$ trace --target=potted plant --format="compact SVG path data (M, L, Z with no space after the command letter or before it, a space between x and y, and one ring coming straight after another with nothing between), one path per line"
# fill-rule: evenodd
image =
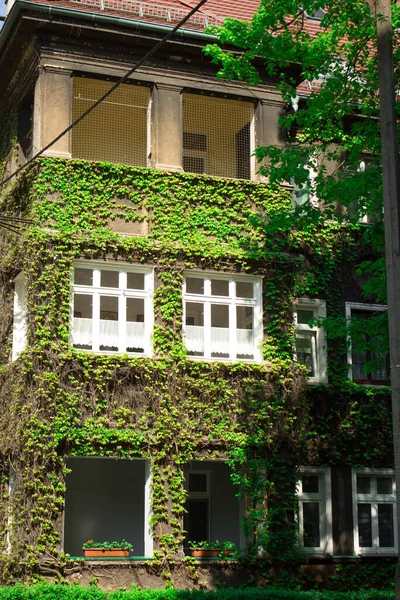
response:
M221 542L217 540L209 543L208 541L194 542L190 541L188 544L191 549L191 553L193 557L198 558L223 558L230 557L237 550L236 546L233 542L227 541Z
M133 550L133 545L124 540L109 542L96 542L92 540L89 540L83 544L83 553L85 558L126 558L129 556L129 552Z

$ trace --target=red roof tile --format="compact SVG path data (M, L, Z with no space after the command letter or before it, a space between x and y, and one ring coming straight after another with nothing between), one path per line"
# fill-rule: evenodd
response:
M29 0L30 2L70 8L77 11L86 11L97 13L122 16L126 18L175 25L193 8L198 4L198 0L73 0ZM229 16L244 20L251 20L259 5L260 0L209 0L202 7L190 20L185 26L192 29L204 30L208 25L221 24L224 18Z

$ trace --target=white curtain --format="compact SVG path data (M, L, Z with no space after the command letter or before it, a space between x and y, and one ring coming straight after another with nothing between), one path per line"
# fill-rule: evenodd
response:
M185 329L186 341L186 347L189 352L195 352L200 353L204 351L204 327L200 326L192 326L186 325Z
M229 332L229 328L215 327L211 327L211 352L214 353L226 354L230 354Z
M110 320L104 320L100 319L100 325L99 336L100 346L111 347L119 347L119 342L118 321Z
M254 334L253 330L243 329L236 329L236 344L237 342L236 351L239 356L240 355L254 356Z
M73 345L77 345L92 346L92 319L80 318L73 318L73 336L72 334L73 341Z
M145 324L141 322L126 322L126 348L144 348L145 336Z

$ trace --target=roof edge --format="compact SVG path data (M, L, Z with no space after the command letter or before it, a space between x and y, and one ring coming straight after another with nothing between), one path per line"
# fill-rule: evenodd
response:
M106 15L82 10L78 11L63 7L52 6L42 3L33 3L28 0L15 0L0 32L0 52L5 44L10 31L20 15L23 9L27 9L42 13L48 16L54 15L79 18L96 23L107 23L115 25L121 25L125 27L133 27L151 31L151 30L166 34L172 30L175 26L157 24L152 22L118 17L110 15ZM217 36L196 30L192 30L185 28L180 28L176 33L177 36L191 37L203 40L206 42L214 42L218 40Z

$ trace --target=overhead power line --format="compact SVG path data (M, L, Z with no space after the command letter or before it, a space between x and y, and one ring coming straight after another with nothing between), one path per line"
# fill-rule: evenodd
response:
M66 134L70 131L89 114L109 96L122 84L128 80L130 76L150 58L207 2L207 0L201 0L191 11L142 58L122 77L105 93L83 113L49 143L33 156L23 165L22 165L2 181L3 186L14 177L29 166L32 162L43 154L47 150L51 147Z

